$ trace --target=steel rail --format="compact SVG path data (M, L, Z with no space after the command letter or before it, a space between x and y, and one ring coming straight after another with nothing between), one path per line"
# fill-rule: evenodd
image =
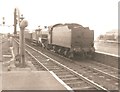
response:
M84 81L93 86L99 90L103 90L107 92L111 92L109 90L105 88L91 80L90 80L82 75L71 69L64 65L60 63L56 60L53 59L45 54L44 54L41 52L30 46L26 44L26 46L37 52L47 58L51 60L65 68L73 73L77 75L84 80ZM38 60L34 57L36 61L40 63L45 69L49 71L50 70L46 68L43 64L38 61L40 60ZM32 56L33 56L31 53L29 54ZM16 42L18 43L17 40ZM27 50L27 52L28 52L28 51Z
M71 69L62 64L55 60L45 54L44 54L41 52L37 50L26 44L26 46L27 46L37 52L51 60L60 65L67 69L75 74L79 76L83 79L88 83L93 85L93 86L98 88L99 89L104 90L108 92L110 92L110 91L103 87L93 81L90 80L82 75Z

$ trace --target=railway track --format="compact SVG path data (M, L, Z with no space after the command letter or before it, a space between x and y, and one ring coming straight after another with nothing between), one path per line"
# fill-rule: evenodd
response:
M119 69L109 66L96 62L95 62L91 60L90 59L87 63L87 67L93 68L95 70L103 73L117 79L120 79L118 73L118 71L120 71Z
M118 73L119 70L116 68L115 68L102 64L96 62L91 60L83 60L79 61L71 60L62 56L60 57L64 58L65 63L63 64L65 64L72 69L73 69L84 76L93 81L101 85L110 90L118 90L118 88L119 84L118 84L120 80ZM70 62L75 64L73 67L73 64L68 64L70 65L66 64L69 62L72 61Z
M109 91L109 87L107 87L104 85L103 85L104 83L101 84L97 83L98 78L97 77L95 82L95 80L93 81L90 77L92 76L88 77L89 75L90 74L97 75L98 71L96 72L95 70L93 73L93 69L87 69L84 65L84 68L82 64L81 67L79 67L79 71L80 70L79 72L77 67L80 66L81 65L77 65L76 68L76 71L75 69L73 70L69 68L64 65L61 64L57 61L51 58L37 50L28 45L26 45L26 49L27 51L32 57L33 58L47 70L50 71L52 71L64 82L73 90L102 90L110 92ZM83 75L84 72L84 75L86 72L87 76ZM116 89L118 88L114 89L114 90L118 90ZM103 78L102 75L101 78Z
M34 62L35 60L32 56L31 58L31 53L26 50L27 53L25 53L26 59L28 63L31 62L32 62L33 66L34 65L36 69L31 69L33 70L37 71L35 70L40 71L46 71L46 69L40 64L38 63L40 62Z
M119 77L120 75L118 75L119 69L111 67L112 66L103 65L105 64L98 63L92 60L83 60L79 61L71 60L62 56L60 56L66 60L63 61L70 61L76 65L77 66L72 67L74 66L71 66L72 64L67 67L71 67L69 68L73 69L84 76L85 76L89 79L92 80L97 83L101 85L110 90L118 90L119 83L120 79Z

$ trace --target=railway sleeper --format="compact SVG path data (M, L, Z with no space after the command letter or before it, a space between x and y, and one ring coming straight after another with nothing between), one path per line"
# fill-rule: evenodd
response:
M57 71L59 72L55 71L57 74L63 74L66 75L71 73L67 71L61 72Z
M41 62L45 63L44 62L50 63L52 62L48 59L43 60L42 58Z
M57 70L55 69L59 70L61 68L57 67L46 67L50 70Z
M51 68L61 68L52 64L50 65L51 64L47 65L46 66L46 67Z
M85 82L83 81L77 81L75 82L69 83L65 83L68 85L79 84Z
M65 71L67 71L62 68L60 66L59 69L53 70L57 72L58 70L58 72L61 71L59 72L63 71L61 72Z
M64 81L67 80L76 80L79 79L73 76L71 77L64 77L60 78Z
M54 69L50 68L49 70L55 72L53 71L57 69L58 71L59 69L58 68Z
M42 62L42 64L43 64L47 67L53 67L55 65L48 62Z
M76 76L69 74L71 75L64 75L58 77L60 78L65 78L74 77Z
M59 68L55 68L57 69L53 68L48 70L53 71L55 72L60 70ZM61 71L61 72L62 72L63 71Z
M77 82L81 80L79 79L71 79L73 80L67 79L69 80L65 79L67 80L63 80L66 84L69 83Z
M52 71L55 73L56 73L56 74L61 76L62 75L69 75L71 73L65 72L56 72Z
M83 82L84 84L73 84L73 85L67 85L70 86L73 90L96 90L96 88L92 86L89 85ZM84 84L85 84L85 85Z
M61 76L66 75L70 75L70 73L68 72L62 72L64 73L61 72L57 73L56 71L56 75Z
M85 87L77 87L71 88L74 90L95 90L97 89L91 86L87 86Z
M69 78L62 78L63 81L72 80L78 80L78 78L76 77L71 77Z
M84 87L89 86L89 84L83 81L80 81L76 83L75 82L68 84L69 86L74 87Z
M57 69L52 70L56 73L57 71L57 73L60 72L67 72L67 71L59 69L55 70Z
M35 56L33 56L37 58L41 56L37 55Z

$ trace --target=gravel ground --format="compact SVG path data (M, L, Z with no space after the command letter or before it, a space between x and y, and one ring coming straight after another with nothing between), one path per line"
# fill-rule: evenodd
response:
M6 71L7 69L8 63L5 62L9 62L12 58L13 57L7 57L4 55L11 55L11 52L9 46L9 42L7 38L8 37L5 37L1 38L1 42L0 46L1 44L1 48L2 50L1 51L2 55L1 53L1 58L4 64L5 63L7 64L3 65L2 70L2 71ZM5 56L5 57L4 58L4 56Z
M0 44L1 48L2 49L0 53L2 58L1 57L1 61L3 61L3 63L1 62L2 69L0 70L4 71L8 71L8 67L11 66L13 67L12 69L13 71L17 71L22 70L18 67L14 67L13 68L14 63L11 62L10 64L9 61L12 60L12 57L6 57L6 54L8 56L12 56L11 53L10 47L9 46L9 42L7 38L6 37L2 39L2 43ZM30 70L33 69L31 70L36 70L32 64L31 65L31 61L28 61L27 57L26 60L27 61L26 64L27 66L24 68L30 68ZM14 45L15 47L15 44ZM15 54L15 53L14 52L14 54ZM24 69L23 70L24 72Z

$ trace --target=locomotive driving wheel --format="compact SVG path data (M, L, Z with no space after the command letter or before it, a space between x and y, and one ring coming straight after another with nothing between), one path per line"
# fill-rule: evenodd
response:
M74 57L74 53L70 51L69 51L67 56L69 57L67 58L73 59Z
M67 50L63 50L63 55L66 56L67 56Z

